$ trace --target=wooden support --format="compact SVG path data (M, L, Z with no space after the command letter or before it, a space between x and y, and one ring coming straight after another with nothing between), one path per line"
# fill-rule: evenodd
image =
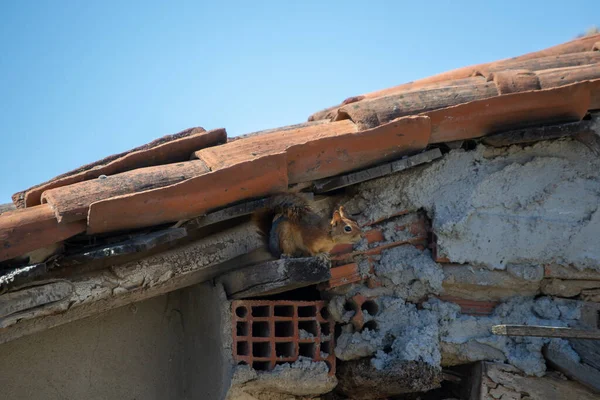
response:
M0 320L4 317L12 314L61 300L69 296L73 291L73 285L67 281L57 281L53 282L26 288L13 292L8 293L0 296Z
M261 199L253 200L240 203L193 219L185 222L182 225L189 229L197 229L225 221L249 215L268 204L269 198L263 198ZM312 201L315 196L311 193L298 193L305 197L308 201Z
M600 393L600 371L586 364L577 362L568 355L563 352L557 346L545 346L543 350L544 356L552 367L566 375L568 377L579 382L591 390L597 393ZM569 397L573 399L578 397Z
M122 195L141 192L172 185L204 174L209 172L209 168L199 159L185 162L142 168L109 176L102 176L98 178L48 190L42 194L42 201L51 204L55 209L56 217L59 222L68 222L80 220L85 220L88 216L88 209L92 203Z
M157 246L175 241L183 238L187 236L187 230L184 228L172 228L136 236L125 241L92 249L66 257L61 260L61 264L67 264L71 262L76 262L81 263L94 261L100 259L108 258L147 251Z
M587 132L593 132L593 123L589 119L576 122L544 126L539 127L514 130L491 135L482 139L482 143L489 146L498 147L508 146L516 144L529 143L538 141L554 139L567 136L571 136Z
M430 162L442 156L441 151L436 148L416 155L359 171L334 177L322 179L314 182L313 186L316 193L323 193L349 186L388 175L422 164Z
M496 325L492 327L492 333L504 336L528 336L537 337L560 338L574 338L581 339L600 340L600 330L577 329L573 328L559 327L535 326L523 325Z
M292 258L275 260L232 271L218 278L218 280L223 286L229 298L236 299L241 299L275 294L319 283L330 279L330 262L320 257L308 257L306 258Z
M0 261L2 261L24 255L29 252L54 244L85 231L86 227L85 221L80 221L72 223L65 223L61 224L57 222L53 209L50 205L44 204L39 206L11 211L4 213L0 215Z
M541 377L526 376L514 366L502 363L482 362L481 377L475 384L479 383L479 388L474 387L470 394L469 400L489 400L500 399L504 400L521 399L528 399L561 400L565 399L594 400L598 398L596 394L579 383L564 378L562 374L552 371L547 372L545 376Z

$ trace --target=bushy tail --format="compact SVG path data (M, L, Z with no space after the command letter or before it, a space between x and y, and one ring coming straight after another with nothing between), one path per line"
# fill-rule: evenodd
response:
M305 215L311 212L310 207L307 200L300 195L292 193L282 193L274 196L267 200L267 203L265 207L255 212L252 217L253 221L258 228L259 233L268 237L270 232L273 220L275 216L280 214L292 221L297 221Z

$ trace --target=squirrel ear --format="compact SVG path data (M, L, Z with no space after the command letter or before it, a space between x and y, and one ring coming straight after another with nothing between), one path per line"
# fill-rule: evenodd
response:
M340 206L339 209L339 213L341 218L344 219L348 219L347 214L346 216L345 210L343 206Z
M333 214L333 215L331 222L332 227L342 220L342 218L339 211L337 210L335 210Z

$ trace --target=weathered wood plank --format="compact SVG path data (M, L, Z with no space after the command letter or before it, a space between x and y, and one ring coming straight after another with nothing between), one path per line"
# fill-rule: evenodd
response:
M593 131L593 126L592 121L586 120L576 122L514 130L491 135L483 138L482 141L485 145L496 147L502 147L517 144L530 143L538 141L554 139L567 136L572 136L578 134Z
M582 362L600 371L600 342L586 340L576 339L570 339L569 341L574 350L578 353L581 358Z
M314 182L313 186L316 193L323 193L378 178L407 169L414 166L430 162L442 156L441 152L438 148L388 163L351 173L330 178L327 178Z
M8 288L19 285L30 279L43 276L47 273L48 269L46 263L42 263L38 264L34 264L21 267L15 267L8 270L4 270L0 275L0 294L8 290Z
M14 292L10 292L0 296L0 320L4 317L19 312L61 300L69 296L73 291L73 285L67 281L58 281L25 288Z
M225 221L249 215L268 204L269 198L260 198L262 199L253 200L233 205L214 212L209 213L203 216L198 217L183 223L188 229L197 229ZM313 193L298 193L310 201L314 199Z
M563 373L568 377L579 382L591 390L597 393L600 393L600 371L586 364L578 363L562 351L556 346L544 346L543 353L549 364L557 370ZM577 397L568 397L572 399Z
M594 330L580 329L561 327L536 326L522 325L496 325L492 327L492 333L504 336L527 336L538 337L561 338L572 338L596 340L600 340L600 330Z
M542 377L538 377L526 376L515 367L507 364L499 363L483 362L483 374L481 382L481 393L479 397L471 397L470 400L488 400L501 399L505 400L514 399L525 399L562 400L567 399L590 400L596 400L598 396L578 382L567 380L560 374L555 372L551 372Z
M172 228L137 236L125 241L92 249L66 257L60 262L66 264L72 262L89 262L100 259L113 257L147 251L157 246L178 240L187 236L187 230L184 228Z
M218 278L222 284L229 298L238 299L270 295L279 293L319 283L327 280L331 277L330 270L330 262L318 257L308 257L306 258L293 258L276 260L251 266L230 272Z
M110 266L106 269L80 274L74 274L68 279L73 285L73 293L63 300L13 314L0 321L0 344L9 341L125 305L150 298L191 285L212 279L235 268L240 268L255 260L249 260L247 255L255 250L264 248L264 242L249 222L174 249L122 264Z

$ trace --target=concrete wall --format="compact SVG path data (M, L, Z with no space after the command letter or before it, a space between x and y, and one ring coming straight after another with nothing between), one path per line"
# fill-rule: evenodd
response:
M35 399L53 400L161 399L221 399L229 376L221 342L220 298L218 292L209 285L205 284L189 288L111 311L98 316L78 321L8 343L0 345L0 398L8 400Z

